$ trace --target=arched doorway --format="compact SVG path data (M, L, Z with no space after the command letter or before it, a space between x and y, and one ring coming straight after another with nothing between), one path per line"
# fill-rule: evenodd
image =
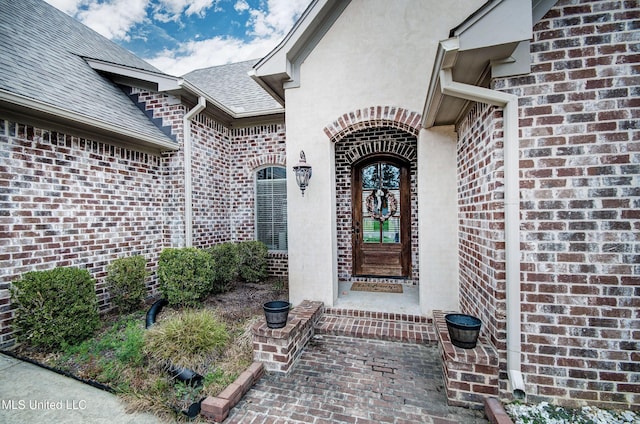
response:
M391 155L376 154L365 158L352 166L351 198L352 210L352 243L353 275L367 277L395 277L408 278L411 273L411 220L409 163Z
M416 151L416 137L409 133L400 129L389 127L376 127L355 131L336 142L335 149L336 224L338 277L340 282L367 281L401 283L408 285L417 285L419 280L417 203L418 199ZM402 221L402 232L398 233L397 239L403 243L402 259L409 261L402 270L390 272L383 270L355 270L354 244L359 241L354 239L357 221L361 243L366 240L363 231L368 231L367 236L371 236L373 221L363 221L362 213L367 214L366 198L362 199L362 186L358 195L353 192L359 184L354 182L364 167L378 163L377 167L383 167L382 162L395 166L408 187L403 193L408 194L409 199L400 199L398 192L392 192L395 202L396 212L390 223L385 222L389 219L383 215L383 221L375 225L379 232L387 228L386 241L390 241L391 233L398 221L401 212L409 213ZM405 200L406 208L398 208L401 200ZM372 188L364 188L367 196L371 194ZM354 215L354 208L360 208L359 216ZM385 173L394 170L384 165ZM369 173L383 173L370 168ZM386 192L383 201L388 201ZM372 250L374 246L363 246ZM366 241L374 243L370 237ZM383 233L379 239L383 241ZM385 245L378 248L385 249Z

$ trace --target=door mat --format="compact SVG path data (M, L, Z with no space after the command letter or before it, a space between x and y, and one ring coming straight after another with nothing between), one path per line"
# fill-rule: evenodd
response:
M362 291L373 292L396 293L403 293L403 288L402 284L384 283L358 282L354 282L351 287L350 291Z

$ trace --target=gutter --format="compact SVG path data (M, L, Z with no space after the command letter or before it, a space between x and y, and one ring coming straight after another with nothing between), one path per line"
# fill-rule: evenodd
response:
M521 369L521 352L520 257L519 170L519 149L518 97L507 93L453 81L452 70L458 50L456 41L450 39L440 43L439 52L443 51L434 71L438 73L440 86L442 94L466 100L488 104L503 108L504 132L504 173L505 195L505 252L507 343L507 371L513 395L519 399L525 396L525 387Z
M256 112L238 112L228 107L221 103L187 80L181 78L178 85L185 90L201 98L203 98L212 105L232 119L237 119L250 118L258 116L279 114L284 113L284 108L278 108L263 110Z
M193 247L193 210L192 195L193 191L192 182L192 163L191 122L196 115L206 108L206 100L202 95L198 99L198 104L184 115L183 120L184 148L184 163L185 211L185 247Z

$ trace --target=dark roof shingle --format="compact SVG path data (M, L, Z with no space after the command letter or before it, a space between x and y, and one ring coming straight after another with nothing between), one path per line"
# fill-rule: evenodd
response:
M130 132L153 138L167 140L167 136L160 131L128 97L123 91L107 78L96 72L84 61L83 56L154 72L159 72L156 68L67 15L41 0L0 0L0 89L4 91L112 125Z
M265 112L285 109L277 102L257 83L247 74L258 60L246 61L196 70L186 74L182 77L190 82L227 107L235 113L257 114Z

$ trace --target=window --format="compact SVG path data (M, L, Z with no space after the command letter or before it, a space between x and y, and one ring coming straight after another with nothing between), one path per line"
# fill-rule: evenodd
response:
M286 183L286 168L282 167L267 167L256 172L256 227L257 239L266 244L269 250L287 250L287 206Z

